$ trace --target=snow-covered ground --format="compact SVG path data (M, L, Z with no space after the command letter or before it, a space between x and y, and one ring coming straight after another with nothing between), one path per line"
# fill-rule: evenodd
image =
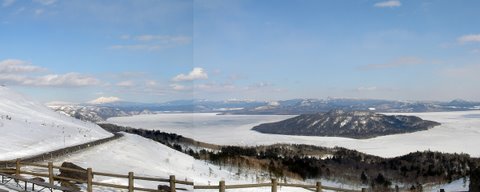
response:
M253 183L262 182L270 182L268 173L264 173L253 170L248 170L244 169L240 175L236 167L221 167L204 162L206 161L197 160L183 153L179 152L157 142L135 135L125 133L125 136L116 140L62 157L54 160L54 164L60 164L65 161L72 162L82 167L90 167L95 171L122 174L126 174L131 171L136 175L167 178L170 175L175 175L176 179L183 180L194 181L196 185L218 185L219 180L225 180L227 184ZM95 181L124 185L128 185L127 179L118 179L95 176ZM159 183L144 181L135 181L135 185L139 187L156 188ZM338 187L352 187L329 181L321 181L326 185ZM304 192L308 190L283 187L280 191ZM192 187L181 185L177 185L177 187L186 188L191 191L193 191ZM254 191L270 191L270 188L259 188ZM228 190L242 192L250 191L253 189L244 189L242 190ZM95 191L110 191L106 188L99 188ZM216 191L214 190L194 190L197 191ZM289 181L292 182L301 182L299 181ZM166 182L162 184L168 185Z
M480 111L443 112L419 113L408 113L408 115L413 115L418 116L424 119L436 121L443 124L428 130L411 133L385 136L362 140L336 137L296 136L264 134L250 130L252 127L261 123L279 121L293 116L265 115L216 115L211 113L185 114L166 114L144 115L125 117L117 117L108 119L107 121L115 124L139 128L152 129L175 133L201 141L219 144L232 145L255 145L279 143L286 143L309 144L330 147L339 146L353 149L370 154L386 157L392 157L406 154L410 152L430 150L452 153L467 153L474 157L480 157L480 149L471 146L480 146Z
M125 136L119 139L81 151L60 158L54 159L54 163L58 165L65 161L72 162L84 168L91 167L95 171L122 174L126 175L130 170L139 176L146 176L168 178L169 175L175 175L177 179L182 180L194 181L196 185L218 185L219 180L225 180L227 184L240 184L265 183L270 181L268 173L244 168L239 171L237 167L220 167L200 160L196 160L190 156L172 149L154 141L135 135L125 133ZM463 179L455 181L450 184L446 184L429 188L425 188L426 191L437 191L441 188L455 190L468 189L468 182L464 184ZM353 189L359 189L364 186L343 184L335 181L322 180L322 184L326 186ZM128 184L127 179L118 179L95 176L94 181L124 185ZM138 187L154 188L159 184L169 185L166 183L160 183L136 180L134 184ZM270 192L269 186L264 188L236 189L229 189L228 192L245 192L249 191ZM285 192L306 192L307 190L298 188L284 187L280 187L278 191ZM116 191L110 188L96 188L96 191ZM176 187L185 188L193 192L192 186L178 185ZM289 179L288 183L305 183L301 181ZM217 190L194 190L204 192L211 192ZM307 181L307 183L314 184L314 180ZM26 170L31 169L27 167Z
M96 125L91 123L85 122L63 115L52 110L40 103L27 98L20 94L16 93L10 89L2 86L0 90L0 161L5 160L11 160L17 158L30 156L62 148L108 137L112 135Z
M455 191L469 191L469 178L463 178L465 179L460 179L450 182L452 183L445 184L435 185L423 188L426 190L424 191L428 191L437 192L441 190L439 189L443 189L448 192Z

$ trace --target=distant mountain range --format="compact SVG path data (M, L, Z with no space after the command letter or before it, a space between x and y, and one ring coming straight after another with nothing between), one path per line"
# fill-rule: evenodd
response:
M272 123L267 123L256 126L251 129L262 133L311 136L334 136L361 139L393 134L404 133L426 130L441 124L433 121L423 120L420 118L415 116L393 115L385 115L367 111L353 111L333 110L326 113L306 114L281 121Z
M327 112L334 109L341 109L347 111L364 111L387 112L428 112L449 111L480 110L480 102L474 102L462 100L455 100L448 102L422 102L398 101L371 99L360 99L330 98L328 99L298 99L274 101L232 100L219 101L199 100L179 100L161 103L143 103L120 101L78 104L50 104L49 107L80 119L94 121L101 121L110 117L163 112L213 112L223 114L271 114L294 115L307 114L323 112Z
M480 102L473 102L461 100L454 100L450 102L424 102L396 101L369 99L297 99L274 102L268 105L246 108L240 110L230 111L227 113L234 114L287 114L292 115L325 112L335 109L340 109L348 111L363 111L388 112L426 112L449 111L456 111L480 109Z

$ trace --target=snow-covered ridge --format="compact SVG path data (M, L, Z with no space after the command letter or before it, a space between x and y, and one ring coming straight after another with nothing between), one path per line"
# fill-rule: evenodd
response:
M52 110L42 104L17 93L6 87L0 87L0 160L9 160L17 158L26 157L66 147L80 144L108 137L112 135L95 124L83 121L63 115Z

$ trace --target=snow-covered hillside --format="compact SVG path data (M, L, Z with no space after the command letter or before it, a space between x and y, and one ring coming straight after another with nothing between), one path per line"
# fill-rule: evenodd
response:
M218 185L219 180L225 180L227 184L253 183L260 182L270 182L268 173L255 170L242 169L240 175L237 168L213 165L204 161L196 160L190 156L172 149L160 143L135 135L125 133L124 137L86 150L77 152L65 157L55 159L54 164L60 164L65 161L72 162L84 168L90 167L95 171L122 174L126 174L131 171L136 175L168 178L169 175L175 175L176 179L183 180L194 181L196 185ZM115 184L128 185L127 179L118 179L95 176L94 179L96 181ZM136 187L156 188L158 184L169 184L135 180ZM353 186L344 185L329 181L321 181L328 186L351 188ZM279 191L300 192L307 192L308 190L296 188L282 187ZM271 190L270 188L259 188L254 191L266 192ZM191 186L178 185L177 187L185 188L193 192ZM243 192L252 191L252 189L243 189L239 190L231 190L237 192ZM110 191L107 189L97 189L94 191ZM211 192L216 190L194 190L199 191ZM301 182L294 180L289 180L290 183ZM353 187L358 189L358 186Z
M26 157L66 147L84 143L108 137L112 135L95 124L82 121L63 115L52 110L40 103L27 98L6 87L0 87L0 160L11 160L17 158Z
M82 167L91 167L95 171L122 174L126 174L131 171L137 175L168 178L169 175L176 175L177 179L182 180L186 179L193 182L197 185L218 185L219 180L225 180L227 184L241 184L263 182L269 182L270 175L266 172L263 172L253 169L244 168L240 170L236 167L220 167L200 160L196 160L192 157L172 149L160 143L132 134L123 133L125 136L117 140L82 151L77 152L65 157L55 159L54 164L60 164L66 161L74 163ZM468 190L468 180L466 184L461 179L448 184L437 185L425 187L425 191L437 191L441 188L455 190ZM366 186L358 185L354 185L321 179L323 185L327 186L350 189L359 189ZM93 179L100 182L127 185L128 181L124 179L115 179L96 176ZM136 180L135 185L139 187L154 188L159 184L168 184ZM227 191L236 192L248 192L252 191L263 192L269 192L271 188L265 187L264 188L246 189L230 189ZM279 192L308 192L309 190L299 188L281 187ZM313 184L317 181L309 179L304 182L296 180L288 179L288 183L306 183ZM192 192L191 186L178 185L177 187L186 188ZM94 191L112 191L105 188L101 189L98 188ZM194 190L204 192L213 192L219 190Z

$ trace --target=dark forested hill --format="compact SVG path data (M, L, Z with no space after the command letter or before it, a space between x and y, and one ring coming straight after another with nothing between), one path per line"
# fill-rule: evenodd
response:
M264 133L294 135L317 136L334 136L356 138L368 138L385 135L403 133L425 130L441 124L436 122L425 120L415 116L393 115L386 115L365 111L351 111L347 112L342 110L333 110L327 113L305 114L278 122L261 124L253 128L253 130Z

